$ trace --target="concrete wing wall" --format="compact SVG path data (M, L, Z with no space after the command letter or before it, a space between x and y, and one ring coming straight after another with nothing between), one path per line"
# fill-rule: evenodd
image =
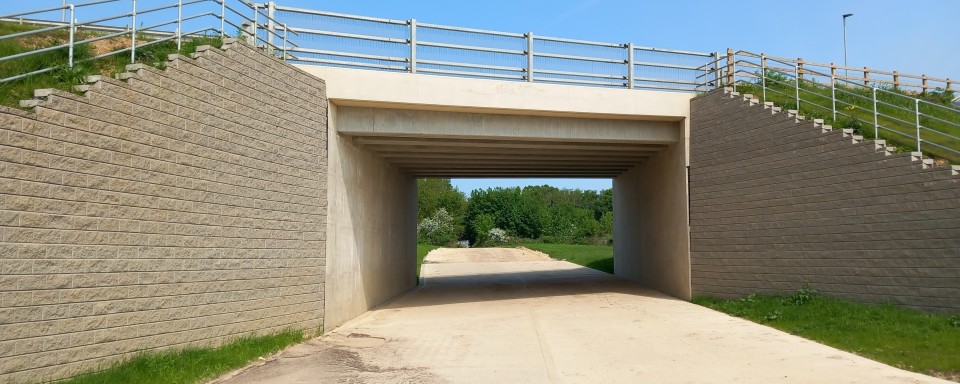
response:
M894 154L877 143L807 121L747 101L737 95L716 91L692 100L690 182L692 294L731 297L753 293L793 293L805 283L828 295L869 302L889 302L925 310L960 311L960 179L955 168L933 167L910 154Z
M0 232L0 382L40 381L66 377L150 349L217 344L242 335L296 328L312 332L322 327L326 205L326 106L324 82L239 43L224 50L208 49L191 59L174 59L164 71L143 67L127 82L105 79L95 83L85 97L59 91L40 101L35 113L6 109L0 110Z

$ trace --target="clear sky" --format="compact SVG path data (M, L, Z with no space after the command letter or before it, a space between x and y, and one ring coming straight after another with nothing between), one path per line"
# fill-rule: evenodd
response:
M394 0L275 0L282 5L403 20L413 18L423 22L513 32L532 32L541 35L607 42L632 43L643 46L711 52L731 48L785 57L798 57L817 62L843 62L842 13L854 13L848 21L849 65L960 79L960 0L806 0L801 2L774 0L741 0L733 2L694 0L648 1L626 0L497 0L471 1L435 0L398 1ZM0 0L0 14L58 4L61 0ZM456 180L454 184L466 192L478 187L525 184L520 179L500 180ZM610 188L611 181L601 180L564 181L557 186L595 189ZM143 6L167 4L173 0L138 0ZM530 180L530 184L554 183L542 180Z

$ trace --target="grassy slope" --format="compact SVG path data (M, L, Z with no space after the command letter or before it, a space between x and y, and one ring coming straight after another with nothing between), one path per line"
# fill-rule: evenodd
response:
M442 247L426 244L417 244L417 275L419 280L421 266L425 257L429 252L433 250Z
M793 297L761 296L751 296L736 300L725 300L702 297L693 298L694 303L776 328L780 330L901 368L923 373L960 373L960 316L930 315L889 305L871 305L818 297L802 305L795 304Z
M67 384L131 383L152 384L198 383L214 378L230 371L244 366L258 357L274 353L303 340L303 334L298 331L288 331L271 335L242 338L217 348L193 348L177 351L154 353L146 353L130 360L116 364L102 371L81 375L61 383Z
M55 65L60 65L56 70L5 83L0 83L0 105L18 107L20 100L32 98L34 89L50 88L71 91L73 86L80 84L85 76L98 74L107 75L124 72L124 66L130 63L129 51L94 60L86 60L95 56L93 49L87 44L75 46L75 67L67 68L68 54L66 48L7 61L0 62L0 79L45 68ZM178 52L175 41L165 41L137 49L137 62L160 67L164 65L169 54L178 53L187 54L195 51L196 47L202 45L222 46L222 40L218 37L203 37L183 41L182 48ZM45 47L59 46L67 41L66 31L54 31L34 36L0 41L0 56L6 56ZM0 36L37 28L32 26L9 23L0 23ZM89 38L95 35L80 32L77 39Z
M838 128L852 128L860 134L869 139L874 137L874 113L871 90L865 88L857 88L838 86L836 93L838 101L837 105L838 117L835 122L832 118L831 90L829 85L805 83L801 83L801 112L808 118L824 119L826 123ZM915 105L911 98L918 95L895 94L879 91L878 96L878 122L880 126L896 132L880 130L880 138L887 140L888 145L895 146L901 151L916 151ZM960 110L932 96L926 96L925 100L938 105L920 104L920 112L931 117L921 117L921 125L960 138ZM781 76L770 75L768 82L767 100L786 109L796 109L795 89L792 81ZM960 141L928 130L921 130L921 136L923 140L941 145L960 151ZM937 158L945 159L955 164L960 164L960 155L927 144L921 148L927 155ZM762 90L758 84L738 84L737 91L741 93L750 93L762 99ZM937 119L953 122L953 126Z
M533 243L526 243L522 246L545 253L556 259L559 259L611 274L614 272L613 253L613 248L609 246L581 245L559 244Z

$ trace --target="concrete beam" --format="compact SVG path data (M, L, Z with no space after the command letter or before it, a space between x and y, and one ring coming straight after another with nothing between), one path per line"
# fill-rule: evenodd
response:
M512 139L531 138L544 141L553 140L626 142L641 142L667 144L682 140L682 133L677 128L677 122L614 119L556 117L552 116L529 116L395 109L352 107L339 106L339 115L342 134L357 135L454 137L461 138L508 138Z
M679 121L689 117L691 94L679 93L562 85L463 78L340 68L310 65L296 65L301 69L326 81L328 99L340 106L352 106L443 111L573 117L638 119L668 121Z

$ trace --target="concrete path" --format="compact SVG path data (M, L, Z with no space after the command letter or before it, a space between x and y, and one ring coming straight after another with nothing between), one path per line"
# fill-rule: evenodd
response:
M222 380L231 383L778 383L949 383L898 369L676 299L600 272L561 261L552 261L535 252L511 250L444 250L430 254L423 268L424 286L319 338L291 348L276 358ZM483 251L489 255L496 262L484 262Z

